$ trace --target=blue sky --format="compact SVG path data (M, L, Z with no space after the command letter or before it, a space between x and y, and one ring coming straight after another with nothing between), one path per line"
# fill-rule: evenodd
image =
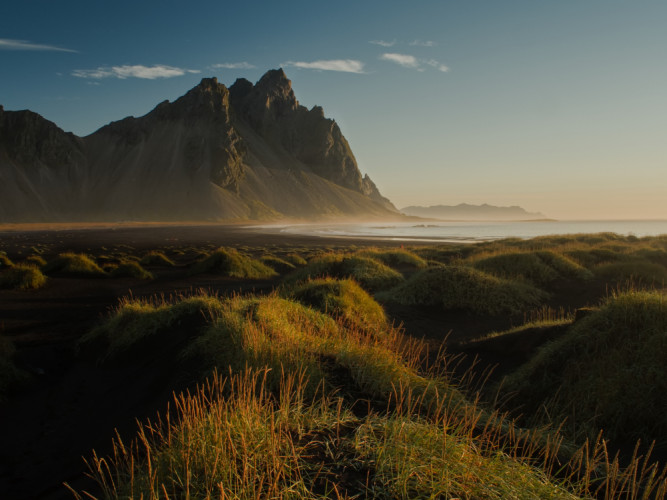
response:
M469 203L516 205L557 218L667 218L667 1L563 0L315 1L253 2L202 1L48 1L24 0L0 5L0 103L8 110L31 109L78 135L87 135L110 121L145 114L161 101L177 99L204 77L215 76L229 86L240 76L256 82L267 69L284 67L298 98L304 106L322 105L327 116L335 119L350 143L361 168L397 206Z

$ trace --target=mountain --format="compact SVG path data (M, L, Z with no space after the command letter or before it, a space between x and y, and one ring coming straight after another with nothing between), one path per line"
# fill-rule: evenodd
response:
M240 78L229 89L214 78L207 78L174 102L164 101L143 117L130 117L108 124L85 138L64 132L53 123L30 111L5 111L0 105L0 221L202 220L361 217L383 217L400 215L390 201L383 197L368 176L362 176L350 147L335 121L326 118L321 107L306 108L299 104L284 72L280 69L269 71L255 84Z
M531 213L518 206L500 207L486 204L478 205L472 205L463 203L455 206L438 205L426 207L420 206L409 206L399 210L406 215L430 218L452 220L526 220L545 219L546 217L540 213Z

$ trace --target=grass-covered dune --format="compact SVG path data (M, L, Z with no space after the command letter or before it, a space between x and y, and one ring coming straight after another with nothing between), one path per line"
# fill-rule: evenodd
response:
M190 332L187 343L171 365L173 370L196 370L205 382L200 390L177 396L171 416L143 425L134 441L116 439L112 458L91 457L89 470L103 491L103 498L382 498L617 498L617 493L640 482L645 491L665 495L666 482L653 466L642 471L638 462L625 469L604 458L603 445L575 452L559 445L560 437L519 428L465 394L444 370L424 368L419 342L408 342L399 331L389 328L384 336L375 336L321 312L319 300L313 308L277 295L220 297L203 294L152 303L126 299L110 317L83 341L107 346L102 358L129 356L152 337L158 346L161 335L193 313L206 321ZM333 279L312 282L313 290L335 297ZM303 285L294 296L308 291Z
M389 288L403 281L403 275L374 258L352 254L330 253L322 256L313 258L307 265L289 276L288 283L293 283L310 279L323 277L346 278L352 278L367 290L372 292Z
M10 411L15 398L33 398L48 382L65 396L28 414L13 413L11 422L31 422L35 430L48 420L55 432L35 436L31 447L51 446L50 456L26 449L21 473L59 453L63 440L76 441L77 433L99 436L120 428L112 448L89 454L91 438L80 438L96 488L91 489L66 467L46 484L60 484L66 476L80 498L440 498L450 499L559 498L666 498L667 470L652 460L667 458L665 384L667 313L663 291L667 268L667 237L637 238L606 234L498 240L479 244L406 247L325 244L306 247L283 244L252 246L253 241L207 241L199 246L172 238L159 248L122 244L76 248L76 252L25 245L0 261L0 283L25 268L46 274L49 286L23 291L15 280L0 293L0 390ZM32 349L41 327L50 347L58 334L69 336L57 349ZM119 399L106 405L106 419L83 424L109 393ZM66 311L67 327L58 326L54 300ZM136 435L130 430L136 416L142 421ZM92 278L131 277L101 282ZM167 397L176 391L167 411Z
M515 393L516 401L533 420L535 424L564 422L564 429L574 438L594 440L601 429L609 439L635 443L640 438L645 444L655 440L657 448L663 453L667 450L667 348L667 296L659 292L631 291L612 296L602 306L574 324L564 336L542 348L532 360L508 378L503 386L505 393Z
M191 270L192 274L200 274L205 273L216 274L236 278L259 279L270 278L277 275L276 271L261 261L245 255L234 249L219 248L196 263L194 265Z
M407 305L436 305L446 309L463 309L482 314L491 314L514 313L539 305L547 294L527 283L500 278L485 273L469 266L457 265L446 265L423 270L414 275L404 283L377 295L381 301L394 302Z
M321 278L297 284L296 286L283 290L286 296L342 321L347 325L363 331L376 332L381 332L387 329L387 319L383 308L364 290L355 281L348 279Z
M102 277L107 276L105 272L95 261L91 256L84 254L79 254L70 252L60 254L47 262L43 268L43 272L48 275L55 274L79 277Z
M38 267L31 264L21 263L0 271L0 288L20 289L23 290L41 288L46 282L46 278Z
M475 268L496 276L510 279L515 278L523 278L539 286L546 284L558 278L571 278L583 280L592 278L591 272L562 254L547 250L527 252L508 252L485 257L478 257L472 262Z

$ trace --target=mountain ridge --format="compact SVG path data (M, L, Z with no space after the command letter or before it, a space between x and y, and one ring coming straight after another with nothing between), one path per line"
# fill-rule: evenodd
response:
M537 212L531 213L518 206L511 206L503 207L490 205L485 203L481 205L474 205L465 203L461 203L457 205L434 205L426 207L422 206L410 206L402 208L398 211L406 215L429 218L468 220L535 220L546 219L547 217L541 213Z
M83 137L65 132L52 122L31 111L0 111L0 220L7 222L147 220L258 220L292 218L401 217L395 207L383 197L368 176L362 176L350 147L335 121L325 117L323 109L316 105L310 110L299 104L283 69L269 71L255 84L240 78L229 88L212 78L203 78L199 84L174 101L163 101L145 115L114 121Z

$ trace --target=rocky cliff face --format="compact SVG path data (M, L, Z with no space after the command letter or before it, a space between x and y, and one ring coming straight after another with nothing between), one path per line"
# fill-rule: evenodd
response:
M130 117L114 122L83 138L65 133L54 124L33 113L0 111L0 178L3 182L0 220L20 220L207 219L345 216L379 216L396 214L396 209L383 197L368 177L362 177L349 146L335 122L325 117L322 108L306 109L297 102L289 81L282 70L271 70L254 85L246 80L239 80L228 89L214 78L208 78L173 103L164 101L144 117Z

